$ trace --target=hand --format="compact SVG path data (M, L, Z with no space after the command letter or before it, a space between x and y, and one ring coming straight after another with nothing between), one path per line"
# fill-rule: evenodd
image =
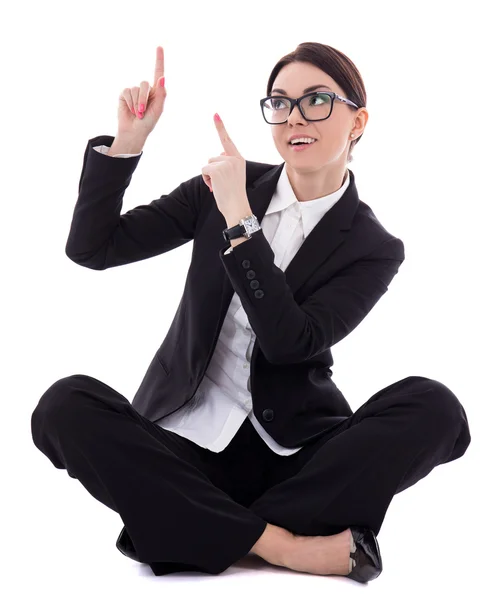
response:
M247 208L251 214L246 192L246 162L237 149L228 134L222 121L215 118L215 123L224 151L220 156L210 158L207 165L201 169L204 182L214 194L220 212L227 218L232 215L240 215L236 218L242 218L241 212Z
M164 84L164 52L162 47L158 46L156 50L156 60L153 84L152 88L147 81L142 81L139 87L125 88L120 95L118 113L118 132L117 137L146 138L154 128L162 113L166 95L166 90ZM144 112L141 119L138 115L139 104L144 104Z

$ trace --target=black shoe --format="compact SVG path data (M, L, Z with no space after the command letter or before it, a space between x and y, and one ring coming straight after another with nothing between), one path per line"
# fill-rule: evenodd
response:
M373 531L367 527L357 526L350 527L356 547L356 551L350 553L350 557L357 562L352 570L346 577L350 578L358 582L365 583L378 577L382 570L382 561L376 537Z
M125 527L123 527L116 542L116 546L121 553L130 558L136 561L140 562L137 556L136 550L130 537Z

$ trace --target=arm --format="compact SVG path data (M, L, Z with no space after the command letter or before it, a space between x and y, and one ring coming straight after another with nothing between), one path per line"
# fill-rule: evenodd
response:
M274 254L262 231L260 230L244 243L233 248L233 252L227 255L220 250L220 256L235 291L238 295L262 350L268 361L274 364L298 363L307 360L328 349L348 335L365 317L386 291L404 259L404 244L397 238L389 239L369 255L349 265L337 273L323 286L310 296L300 305L296 303L283 271L274 264ZM256 298L241 263L244 259L249 259L264 292L264 297Z
M65 249L67 256L77 264L96 270L101 270L142 260L171 250L193 239L200 207L202 177L198 175L181 184L169 194L164 195L148 204L138 206L121 215L123 197L142 154L122 160L93 149L101 145L109 145L113 138L109 136L99 136L90 140L85 151L83 166L79 184L79 192Z

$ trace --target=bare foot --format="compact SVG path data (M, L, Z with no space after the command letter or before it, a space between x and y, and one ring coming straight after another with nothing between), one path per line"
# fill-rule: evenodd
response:
M329 536L299 536L294 534L294 543L283 558L284 566L293 570L322 575L347 575L350 571L349 565L351 534L350 528L340 533Z

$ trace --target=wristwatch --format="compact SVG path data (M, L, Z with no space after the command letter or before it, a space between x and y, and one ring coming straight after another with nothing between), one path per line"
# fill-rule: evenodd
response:
M261 229L261 227L256 216L252 214L244 218L239 221L239 224L229 228L223 229L223 238L227 241L241 237L251 238L251 234Z

